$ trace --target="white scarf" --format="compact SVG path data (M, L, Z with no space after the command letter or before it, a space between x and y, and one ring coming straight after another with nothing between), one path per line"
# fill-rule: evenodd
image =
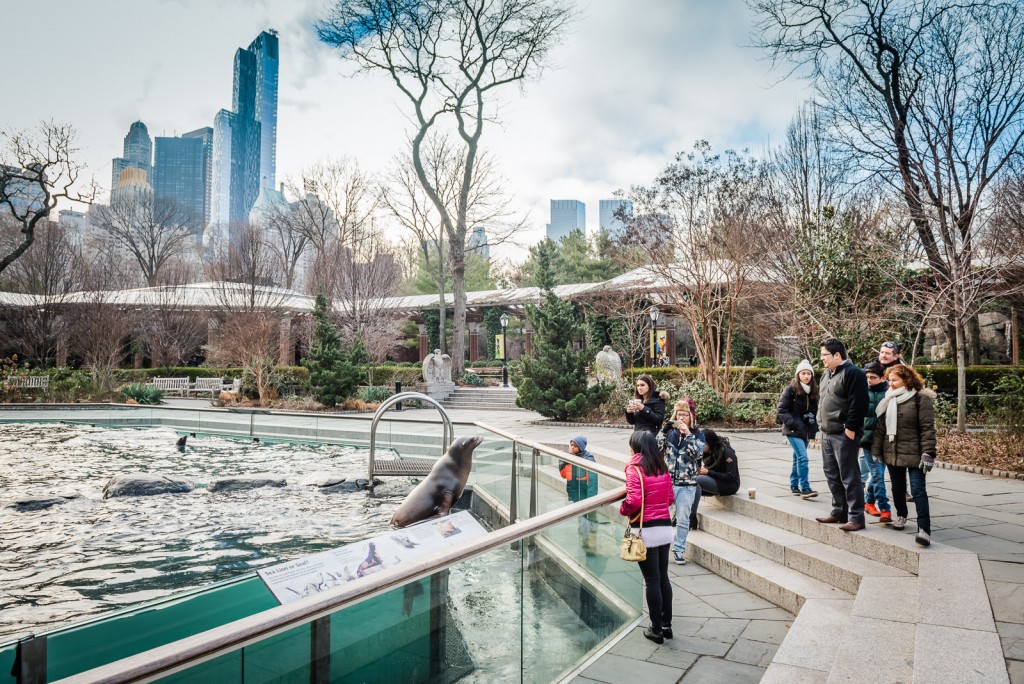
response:
M890 387L876 409L876 414L879 418L885 413L885 420L886 432L889 442L894 441L896 435L897 423L897 409L898 405L906 402L914 397L918 393L914 390L908 390L904 387L896 389Z
M811 386L808 384L801 382L800 381L800 385L804 392L808 395L811 393Z

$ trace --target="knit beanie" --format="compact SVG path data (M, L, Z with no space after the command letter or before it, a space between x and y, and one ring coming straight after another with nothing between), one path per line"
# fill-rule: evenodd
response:
M812 365L809 360L805 359L800 361L796 368L795 375L799 375L800 371L806 370L811 371L813 375L814 370Z

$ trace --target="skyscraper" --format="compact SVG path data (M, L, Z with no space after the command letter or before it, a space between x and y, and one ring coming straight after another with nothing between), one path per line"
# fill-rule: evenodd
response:
M467 252L475 254L488 261L490 257L488 238L485 227L481 225L476 225L467 240L466 246Z
M264 178L271 188L275 184L278 63L278 40L275 32L262 32L247 49L238 49L235 54L232 105L232 110L219 110L213 126L210 221L219 228L211 233L231 238L230 227L239 225L247 220Z
M604 232L612 239L621 238L626 226L616 215L620 210L628 216L632 214L632 204L629 200L621 199L599 200L599 229Z
M153 151L152 142L145 124L139 121L132 123L123 143L123 157L112 159L112 179L111 188L116 187L120 180L121 172L128 167L138 168L145 172L147 181L151 180Z
M547 237L553 241L557 242L569 235L575 229L585 233L585 204L577 200L550 200L550 222L547 227Z
M197 232L204 223L206 193L205 184L205 155L203 138L194 137L156 137L155 142L155 151L153 181L154 198L158 201L172 202L184 212L182 218L186 218Z
M203 225L209 224L211 213L212 181L212 173L213 165L212 161L213 141L213 127L204 127L199 129L182 134L182 138L196 138L201 140L203 145L203 181L204 193L203 216Z

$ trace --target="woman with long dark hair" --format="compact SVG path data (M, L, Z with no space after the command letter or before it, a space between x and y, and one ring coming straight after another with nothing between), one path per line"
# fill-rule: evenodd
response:
M634 397L627 404L625 411L625 417L628 423L634 426L634 431L644 430L657 435L661 428L665 413L665 397L658 393L655 382L649 374L642 374L636 380Z
M872 455L874 459L885 463L889 471L893 500L897 515L891 526L897 530L903 530L907 522L908 510L906 495L906 484L908 476L917 514L918 532L914 541L925 547L930 545L930 516L928 496L926 490L926 475L934 466L936 454L936 435L934 419L934 392L924 387L923 379L911 366L893 365L884 372L890 386L876 408L877 421L873 438Z
M646 638L659 644L663 643L665 638L672 638L672 589L668 574L668 564L674 534L671 526L670 507L674 502L672 482L665 459L654 434L643 430L633 432L629 442L632 455L625 469L627 495L620 507L620 514L629 518L633 532L640 535L648 549L646 559L638 563L645 582L645 590L651 625L643 634Z
M737 456L727 437L719 436L712 429L706 429L702 431L705 439L704 454L698 471L696 493L691 511L691 517L696 518L698 507L702 496L726 496L734 494L740 489L740 479Z

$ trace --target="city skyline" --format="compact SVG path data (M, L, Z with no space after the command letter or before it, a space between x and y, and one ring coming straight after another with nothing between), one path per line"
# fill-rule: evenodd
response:
M484 145L498 161L519 216L528 215L528 229L519 242L529 245L543 236L551 197L574 197L594 207L620 189L651 181L661 168L698 138L708 138L716 149L751 147L755 151L781 140L787 123L808 90L798 81L773 85L778 79L756 50L749 49L749 14L740 0L709 4L695 1L646 3L642 12L608 0L594 0L551 59L553 67L502 102L501 123L485 130ZM276 181L284 180L325 157L349 155L371 172L381 172L405 145L406 115L392 85L380 77L353 75L353 67L317 41L310 25L327 6L313 0L281 7L267 3L253 7L233 0L209 5L185 1L138 7L99 2L86 9L70 2L54 2L45 21L39 8L19 5L10 8L8 26L46 23L54 49L15 73L13 87L27 90L73 57L75 66L96 76L67 82L6 109L0 126L29 129L42 119L68 120L78 129L87 175L102 181L111 177L110 161L131 121L145 121L151 136L169 137L212 122L217 112L230 104L231 72L226 66L234 50L271 27L282 35ZM30 50L30 37L6 30L4 39L13 51ZM110 84L103 70L118 61L120 78ZM589 212L587 232L597 230L598 212ZM90 34L88 51L72 38ZM201 8L205 21L193 20Z

